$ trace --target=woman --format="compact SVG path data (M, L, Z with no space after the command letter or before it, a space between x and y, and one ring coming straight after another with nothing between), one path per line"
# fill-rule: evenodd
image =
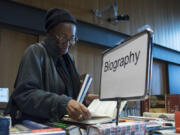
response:
M45 28L47 32L47 36L43 42L33 44L28 47L22 59L14 86L14 90L9 102L6 110L6 114L10 114L12 118L14 124L18 123L26 119L35 121L39 122L54 121L59 121L66 113L72 118L76 120L81 120L88 119L91 117L90 113L87 108L82 104L75 101L77 97L80 89L80 82L79 75L76 70L74 62L68 52L69 48L75 45L77 40L76 35L76 27L77 21L67 10L56 8L48 10L45 19ZM90 94L86 98L91 101L99 96Z

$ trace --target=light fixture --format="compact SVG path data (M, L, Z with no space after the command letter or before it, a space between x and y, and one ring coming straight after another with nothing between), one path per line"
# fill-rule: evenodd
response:
M129 15L125 14L120 14L120 15L113 17L111 17L107 18L107 21L110 22L115 22L116 23L120 21L128 21L130 19Z
M112 4L106 7L101 10L96 9L92 9L91 11L98 19L102 19L103 14L107 13L108 12L112 12L113 10L113 14L109 17L106 18L106 21L116 23L120 21L126 21L130 19L129 15L127 14L119 14L118 16L118 6L117 2L113 2Z

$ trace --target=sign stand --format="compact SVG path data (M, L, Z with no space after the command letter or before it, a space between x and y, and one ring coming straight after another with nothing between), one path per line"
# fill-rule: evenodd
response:
M121 99L119 97L117 100L117 106L116 104L117 109L116 120L116 126L118 126L119 116L119 111L121 104Z

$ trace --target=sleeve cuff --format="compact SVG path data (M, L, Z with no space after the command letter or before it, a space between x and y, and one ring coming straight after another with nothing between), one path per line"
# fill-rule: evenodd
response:
M67 104L72 98L65 95L60 95L62 96L57 96L56 100L57 100L55 104L55 106L54 104L51 110L52 116L52 117L50 121L56 121L56 122L60 120L67 112L66 110Z

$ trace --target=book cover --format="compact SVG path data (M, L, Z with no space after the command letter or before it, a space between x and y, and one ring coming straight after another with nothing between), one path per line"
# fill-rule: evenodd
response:
M141 116L141 101L127 101L127 103L123 110L120 114L121 117L134 116Z
M149 102L149 98L146 99L141 101L141 115L145 112L149 112L150 105Z
M45 132L47 131L43 132L39 132L33 133L35 132L28 132L21 131L17 132L11 132L10 135L66 135L66 132L64 131L53 131Z
M169 95L171 94L167 95L166 96L166 104L167 112L169 113L173 113L177 111L180 111L180 94L175 94Z
M165 107L165 95L151 95L150 98L150 107L149 112L158 113L166 113L167 111L167 109Z
M77 101L78 102L82 103L83 102L86 95L89 89L92 82L92 76L91 78L89 74L84 74L80 76L80 81L82 85L81 84L81 88L78 96Z
M176 133L180 133L180 112L175 112L175 123Z
M149 97L149 98L143 101L141 101L141 114L143 114L145 112L162 113L166 113L167 111L165 104L165 95L152 95L150 96Z
M28 120L24 120L23 119L22 124L30 129L42 129L51 128L49 126L39 123L32 121Z
M151 95L150 98L150 108L165 108L165 96L163 95Z

